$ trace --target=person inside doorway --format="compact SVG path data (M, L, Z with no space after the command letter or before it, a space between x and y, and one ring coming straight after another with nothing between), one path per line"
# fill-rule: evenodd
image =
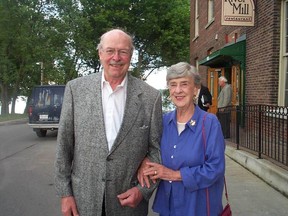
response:
M220 122L225 140L227 138L230 138L230 128L231 110L232 94L232 90L231 86L226 82L228 82L225 76L221 76L218 80L218 83L221 89L220 93L218 97L218 104L217 102L218 110L217 115Z
M201 84L196 97L198 106L199 106L199 108L207 112L209 108L212 104L212 96L208 88L209 87L207 87L202 84Z
M218 97L218 108L221 108L226 107L231 105L232 99L232 90L231 86L227 83L227 81L226 77L222 76L218 78L218 83L221 89L220 93Z

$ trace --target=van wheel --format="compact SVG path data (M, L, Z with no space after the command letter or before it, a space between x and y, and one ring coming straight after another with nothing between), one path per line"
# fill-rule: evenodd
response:
M45 137L47 133L47 130L39 129L41 130L37 130L36 133L38 137Z

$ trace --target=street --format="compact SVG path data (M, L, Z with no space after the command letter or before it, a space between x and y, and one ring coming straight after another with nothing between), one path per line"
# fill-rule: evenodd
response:
M60 201L56 196L54 186L53 173L54 169L53 165L55 156L56 138L57 132L48 132L47 137L39 139L27 124L21 124L12 124L0 125L0 216L60 216ZM284 216L288 215L288 199L261 180L250 172L228 157L226 157L226 178L230 202L234 216L256 216L271 215ZM153 213L151 209L152 197L150 201L149 216L158 216L158 214ZM222 203L225 204L225 198Z
M55 132L48 131L46 138L38 138L31 128L26 124L11 124L0 125L0 203L0 216L55 216L61 215L60 210L60 200L56 196L53 177L56 142L57 133ZM149 216L156 216L156 214L152 213L150 209Z
M56 133L51 131L46 138L42 139L38 138L31 128L26 124L16 124L14 125L0 125L0 138L1 136L0 146L0 215L7 216L34 216L38 215L49 216L60 215L60 210L59 199L56 198L53 182L53 164L55 155Z

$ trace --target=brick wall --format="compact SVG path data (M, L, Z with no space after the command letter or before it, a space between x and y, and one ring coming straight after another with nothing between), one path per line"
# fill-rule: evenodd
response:
M246 38L246 100L248 104L258 104L256 103L277 105L278 97L279 67L280 32L280 16L281 2L279 1L258 1L257 3L255 25L254 27L247 27Z
M245 79L246 85L246 103L249 104L258 104L256 103L277 105L278 98L279 66L280 32L280 16L281 0L260 1L255 1L255 27L221 26L221 11L222 1L220 0L214 2L215 19L213 23L207 27L207 15L208 1L198 0L199 4L199 37L194 38L194 12L195 0L191 0L191 16L190 20L191 26L190 60L191 64L195 64L195 59L201 60L207 56L207 51L211 49L214 51L221 49L226 43L225 36L235 32L238 32L238 37L241 35L246 34L246 75ZM199 66L199 71L205 83L206 83L207 73L208 66ZM216 35L218 36L218 40L214 40Z
M208 50L216 51L220 49L226 44L225 39L227 34L228 36L231 32L236 31L242 32L242 28L231 26L221 26L221 11L222 1L215 1L214 6L215 7L214 14L214 18L215 16L214 22L207 26L208 22L207 14L208 2L202 0L198 0L199 4L199 37L194 38L194 31L195 27L194 22L195 4L195 0L191 0L190 7L191 14L190 19L191 38L190 49L191 50L190 55L190 60L191 64L195 64L195 59L201 60L207 56ZM207 70L207 66L199 66L199 71L201 75L206 83ZM218 39L215 39L216 35Z

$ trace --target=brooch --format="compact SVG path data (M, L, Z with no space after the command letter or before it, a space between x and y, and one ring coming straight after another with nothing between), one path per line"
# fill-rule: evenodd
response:
M193 126L197 123L196 122L195 120L191 120L190 123L191 126Z

